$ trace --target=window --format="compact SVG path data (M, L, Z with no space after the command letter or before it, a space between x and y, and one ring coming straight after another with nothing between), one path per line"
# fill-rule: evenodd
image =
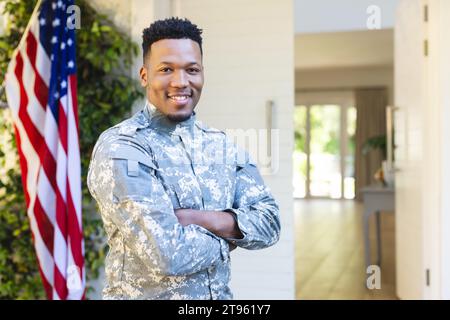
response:
M293 157L293 173L294 198L321 197L337 199L353 199L355 195L354 162L356 118L356 108L343 100L341 103L310 103L296 106L294 112L294 124L295 146Z

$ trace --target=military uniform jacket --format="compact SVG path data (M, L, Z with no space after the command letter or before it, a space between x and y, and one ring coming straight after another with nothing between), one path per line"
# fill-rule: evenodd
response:
M224 132L208 127L196 120L195 112L188 120L177 123L171 122L154 107L148 103L139 113L102 133L94 148L88 174L88 185L90 192L97 202L108 238L109 251L105 263L107 283L103 291L103 299L232 299L230 288L230 264L229 241L244 249L261 249L272 245L278 241L280 232L279 209L277 204L262 179L255 164L228 139ZM188 208L200 210L228 211L233 214L244 237L240 239L222 239L204 228L193 224L186 226L180 225L173 211L179 208Z

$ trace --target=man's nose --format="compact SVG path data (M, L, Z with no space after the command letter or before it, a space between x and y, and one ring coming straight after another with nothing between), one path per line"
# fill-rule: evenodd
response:
M182 88L188 86L188 78L185 72L183 71L177 71L173 73L173 77L172 77L170 85L174 87L180 87Z

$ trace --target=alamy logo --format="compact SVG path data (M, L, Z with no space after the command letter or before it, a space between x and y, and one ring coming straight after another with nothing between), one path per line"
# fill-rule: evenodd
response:
M366 12L368 15L366 25L369 30L376 30L381 29L381 9L379 6L375 5L369 5L371 6L367 7Z
M69 5L71 6L67 7L66 13L68 14L67 22L66 24L67 28L71 30L76 29L80 29L81 27L81 10L79 6L75 5Z
M381 289L381 270L379 266L377 265L370 265L369 267L368 265L366 272L368 276L366 283L367 288L371 290L376 289Z
M82 288L81 277L80 269L78 266L74 265L70 265L67 270L67 288L74 291L83 289Z

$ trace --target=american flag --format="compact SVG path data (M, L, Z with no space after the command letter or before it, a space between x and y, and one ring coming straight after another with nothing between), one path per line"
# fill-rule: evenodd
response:
M83 299L85 290L84 245L82 234L80 157L78 135L78 117L76 88L77 84L75 58L75 31L67 21L73 18L67 12L73 0L58 1L42 0L37 4L27 28L10 62L5 80L6 94L9 106L12 112L28 215L41 276L48 299Z

